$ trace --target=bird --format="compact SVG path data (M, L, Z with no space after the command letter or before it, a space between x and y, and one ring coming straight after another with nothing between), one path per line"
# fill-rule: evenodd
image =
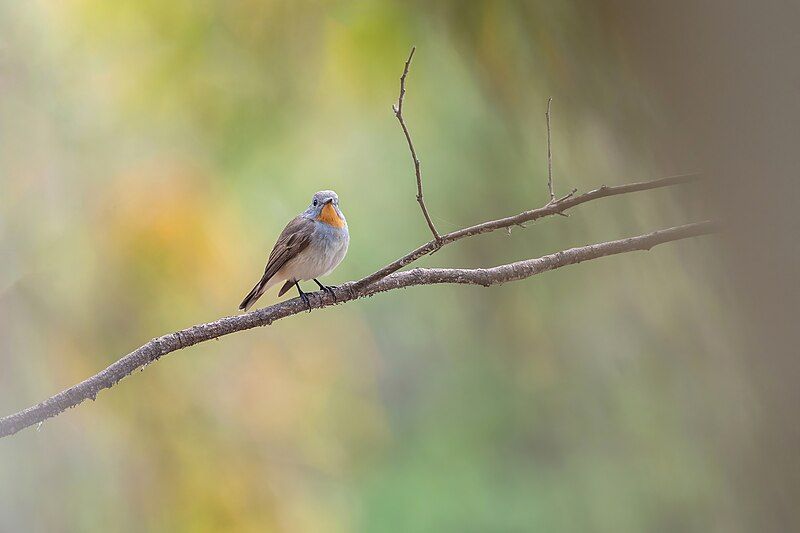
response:
M284 283L277 296L281 296L294 286L310 312L311 306L307 295L301 288L298 282L312 280L323 290L331 294L335 300L334 286L325 286L316 279L330 274L344 259L349 245L349 232L346 219L340 208L338 195L333 190L322 190L314 194L307 209L289 222L280 234L270 254L262 277L245 297L239 306L240 310L247 311L271 287Z

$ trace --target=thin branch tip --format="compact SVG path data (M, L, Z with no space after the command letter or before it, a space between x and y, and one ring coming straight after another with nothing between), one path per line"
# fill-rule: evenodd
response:
M552 149L551 136L551 109L552 97L548 97L545 115L546 119L547 149L547 174L548 178L547 183L550 200L550 203L555 202L555 195L553 181Z
M441 237L432 220L424 201L422 180L421 163L418 157L408 128L403 115L403 107L406 91L405 83L409 72L410 66L416 47L413 45L411 51L404 65L404 69L400 78L400 88L397 105L393 105L393 111L400 125L408 145L414 167L417 187L417 201L419 204L424 218L437 244L441 242Z

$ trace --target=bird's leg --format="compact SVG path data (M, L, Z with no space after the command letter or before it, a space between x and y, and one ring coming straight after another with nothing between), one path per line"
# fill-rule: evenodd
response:
M315 278L312 280L317 284L320 289L328 293L333 297L334 301L337 299L334 290L335 286L328 286L324 285L321 283Z
M300 298L301 298L308 308L308 312L311 312L311 305L308 297L306 293L301 290L298 280L294 283L298 290Z

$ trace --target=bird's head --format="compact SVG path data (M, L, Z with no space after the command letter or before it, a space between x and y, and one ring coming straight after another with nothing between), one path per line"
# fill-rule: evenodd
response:
M304 214L308 217L321 222L326 223L334 227L341 228L346 227L346 221L344 216L339 207L339 200L337 195L334 191L328 190L324 190L318 192L313 195L311 203Z

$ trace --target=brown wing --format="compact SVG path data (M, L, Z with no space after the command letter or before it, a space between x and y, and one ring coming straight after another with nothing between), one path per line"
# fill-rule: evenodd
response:
M246 310L263 294L267 283L280 269L285 264L308 246L314 227L313 220L298 216L287 224L279 236L275 245L268 259L263 276L241 303L239 308Z
M287 224L287 225L281 233L268 259L264 274L263 280L267 281L287 262L308 246L314 227L313 221L307 218L298 216Z

